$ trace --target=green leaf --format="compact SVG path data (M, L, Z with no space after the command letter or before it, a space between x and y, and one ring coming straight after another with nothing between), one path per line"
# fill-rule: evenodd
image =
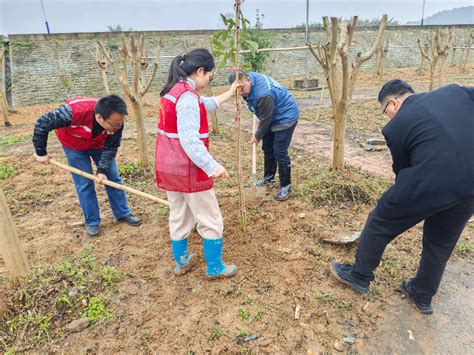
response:
M225 42L227 40L229 32L225 31L224 30L222 37L222 42Z
M222 20L225 25L227 25L227 19L225 15L221 13L220 15Z
M247 31L248 25L250 25L250 23L246 18L242 17L242 27L243 31Z
M255 55L255 54L259 48L259 47L258 43L250 40L247 40L245 43L248 48L249 48L253 55Z

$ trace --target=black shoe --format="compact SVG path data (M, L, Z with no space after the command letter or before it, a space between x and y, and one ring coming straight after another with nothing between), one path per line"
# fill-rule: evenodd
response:
M265 155L264 158L264 177L257 182L257 186L262 186L266 184L273 183L277 180L275 179L276 175L277 163L274 156L269 156Z
M98 237L100 234L100 229L99 225L85 225L86 232L88 236L93 238L94 237Z
M256 184L256 186L260 186L259 187L266 185L266 184L275 183L276 179L276 178L275 174L271 175L265 176L263 178L258 180Z
M336 279L345 284L349 286L356 291L360 293L367 293L369 290L369 281L362 281L357 279L353 277L351 273L352 269L352 265L348 264L342 264L335 262L337 261L332 261L329 269L331 273Z
M410 284L411 280L407 279L406 279L402 282L401 287L401 289L404 294L410 298L413 304L417 309L419 311L423 314L431 314L433 313L433 309L431 305L432 304L428 304L422 303L416 300L415 297L413 289Z
M280 187L278 192L275 197L276 200L282 201L286 200L290 197L291 187L291 163L279 163L278 166L279 171Z
M291 184L283 187L280 187L275 197L276 200L281 201L287 200L290 196L291 190Z
M132 226L138 226L142 224L142 222L140 218L130 214L130 215L117 219L118 222L122 222Z

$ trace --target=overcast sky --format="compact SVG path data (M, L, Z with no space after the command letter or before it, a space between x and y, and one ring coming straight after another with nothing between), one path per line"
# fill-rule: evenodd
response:
M146 30L211 29L217 28L219 24L219 13L232 13L234 0L81 0L43 0L47 18L52 33L75 32L93 32L108 31L107 26L120 24L123 29ZM323 15L348 17L356 14L361 18L376 18L385 13L402 23L421 19L422 0L310 0L310 22L319 21ZM0 0L0 32L4 34L29 33L46 33L40 0ZM305 12L306 0L246 0L242 6L245 16L254 22L255 14L257 7L265 16L263 25L267 28L292 27L305 21ZM426 0L425 17L446 9L473 5L474 0Z

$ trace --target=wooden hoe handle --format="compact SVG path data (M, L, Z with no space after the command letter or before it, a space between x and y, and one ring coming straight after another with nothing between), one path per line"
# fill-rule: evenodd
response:
M140 196L167 206L170 204L167 201L146 193L124 185L120 184L107 180L103 180L102 184L121 190ZM94 181L98 183L98 177L78 169L62 163L57 161L53 159L50 159L49 162L54 165L61 168L69 171L76 174Z

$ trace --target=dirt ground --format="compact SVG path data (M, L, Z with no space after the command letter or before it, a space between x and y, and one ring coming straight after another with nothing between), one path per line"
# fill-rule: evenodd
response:
M88 328L78 333L67 333L29 350L36 351L59 350L72 353L163 353L218 352L313 353L343 351L361 353L370 348L396 307L407 302L400 297L399 286L403 278L413 276L417 267L421 246L421 226L417 226L389 245L368 294L361 296L335 282L328 274L328 263L334 259L351 262L357 245L337 246L323 243L322 239L343 229L360 231L377 197L321 203L317 195L320 191L307 183L330 169L327 155L314 153L314 149L304 149L305 142L300 142L293 150L295 194L288 202L278 203L273 200L274 187L267 188L265 198L256 206L247 208L248 230L246 234L239 229L234 136L231 106L224 106L219 120L226 123L211 140L211 151L227 168L231 174L230 180L216 181L215 188L225 221L224 260L238 265L238 273L233 279L212 281L205 280L201 237L195 232L190 238L190 248L199 258L198 268L182 277L175 277L172 272L172 260L167 223L167 213L156 204L129 194L128 201L134 213L142 217L144 225L135 228L116 223L111 215L103 188L97 187L102 214L102 236L95 240L88 239L81 226L70 226L82 218L70 174L55 167L38 165L33 159L30 138L34 119L58 104L50 104L21 108L10 118L15 127L0 132L0 144L13 136L17 137L13 143L0 145L0 163L11 164L18 173L0 183L6 195L29 261L38 269L54 264L71 255L80 255L92 241L97 261L115 266L127 275L118 285L109 305L115 312L115 319ZM137 161L138 153L134 143L134 123L131 118L117 160L120 165ZM154 187L153 168L143 174L124 176L126 184L160 197L166 196ZM353 182L362 177L379 188L390 183L390 174L369 175L359 170L349 170L346 178ZM154 126L157 95L148 96L146 110L148 127ZM7 280L5 267L0 260L0 297L8 294L10 285ZM56 137L50 136L49 153L61 161L65 161ZM244 145L244 173L250 185L250 146ZM464 263L472 261L472 252L457 252L453 257L454 262ZM472 242L473 226L471 222L461 238L463 245ZM348 145L361 134L356 127L350 127ZM147 141L152 159L154 146L154 135L150 134ZM355 105L361 116L367 112L363 103ZM434 301L435 312L439 302L447 300L437 296ZM360 151L361 157L369 157L374 153ZM300 308L300 319L295 319L295 308ZM307 109L317 111L317 98L316 104Z

